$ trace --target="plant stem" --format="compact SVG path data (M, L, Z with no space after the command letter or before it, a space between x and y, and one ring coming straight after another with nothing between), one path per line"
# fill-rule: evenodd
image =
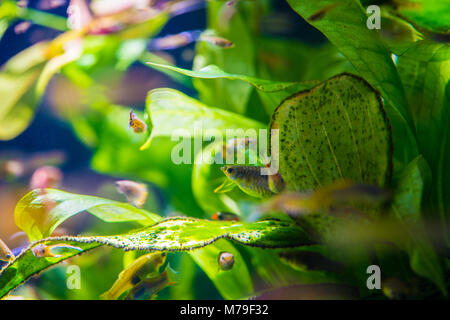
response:
M17 17L25 20L29 20L36 24L58 30L63 31L68 31L67 23L67 19L61 16L56 15L41 11L29 8L17 8Z

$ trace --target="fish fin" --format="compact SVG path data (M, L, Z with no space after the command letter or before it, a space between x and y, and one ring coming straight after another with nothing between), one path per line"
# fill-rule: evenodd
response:
M231 180L227 179L222 183L222 184L215 189L214 190L215 193L225 193L230 191L234 189L236 186L235 182Z

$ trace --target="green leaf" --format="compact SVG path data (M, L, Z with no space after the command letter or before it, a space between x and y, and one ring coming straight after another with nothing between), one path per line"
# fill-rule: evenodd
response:
M155 222L159 220L161 216L136 208L129 204L92 196L74 194L54 189L35 189L23 197L18 203L15 210L15 221L17 226L27 233L30 241L38 240L49 236L59 225L72 216L81 212L87 211L106 222L123 222L130 221Z
M0 299L23 283L31 277L40 273L50 267L65 260L100 246L102 245L98 243L82 243L65 241L64 243L81 248L84 251L80 252L75 250L68 250L61 253L61 257L43 258L35 257L31 251L32 245L25 250L19 255L9 264L4 267L0 272ZM60 244L60 241L46 241L41 243L48 245Z
M271 113L276 106L285 98L290 95L301 90L309 89L319 82L315 81L290 82L280 81L275 81L257 78L244 75L232 74L226 72L214 65L209 65L197 71L192 71L172 66L153 63L147 63L156 68L174 71L194 78L209 79L221 79L238 80L246 82L250 84L256 88L267 111Z
M448 180L450 176L444 169L445 164L450 160L444 156L447 148L448 126L450 115L450 105L445 91L450 79L450 45L424 41L420 41L408 48L398 59L398 68L401 73L403 83L408 97L416 128L419 149L431 167L434 179L432 199L434 203L433 207L436 212L441 214L443 225L445 225L445 212L450 206L450 199L448 195L449 185Z
M208 65L197 71L193 71L173 66L154 63L149 62L147 63L153 66L170 70L192 77L196 78L209 79L218 79L220 78L234 80L240 80L249 83L257 89L266 92L273 92L285 90L285 89L294 85L298 84L298 82L290 82L274 81L252 77L244 75L235 74L231 74L224 71L215 65ZM311 84L304 83L305 89L309 88Z
M9 140L14 138L24 131L28 126L34 116L35 110L42 96L35 93L35 88L36 82L43 69L46 58L45 51L48 45L48 42L40 42L22 51L10 59L3 67L0 73L0 95L3 99L0 108L0 140Z
M360 75L381 92L383 96L395 110L393 111L388 110L389 117L395 111L403 119L403 124L397 124L407 126L408 138L414 144L413 125L412 118L407 106L407 102L401 81L389 52L384 45L376 29L371 30L366 27L367 16L363 8L357 0L342 0L338 1L322 0L313 1L303 0L287 0L292 8L306 20L311 16L332 3L340 3L327 12L323 18L308 22L321 31L348 59L358 71Z
M338 179L343 178L376 185L383 186L389 183L392 169L392 141L389 122L386 117L380 97L368 83L361 78L350 74L341 74L307 91L300 92L283 101L275 111L272 118L271 129L279 129L279 144L280 166L279 171L286 182L288 190L308 190L329 184Z
M397 185L393 208L395 214L406 227L408 223L413 223L417 226L415 230L408 232L409 238L406 244L406 249L409 254L411 267L414 272L433 281L446 296L447 292L441 262L425 232L421 215L421 211L424 194L429 187L430 183L431 175L430 169L421 155L415 159L404 169Z
M79 253L70 251L63 253L61 258L38 258L32 254L31 249L39 244L50 245L63 243L79 247L85 251L105 244L109 246L126 250L184 251L204 247L220 239L225 238L246 245L270 248L308 245L312 243L301 228L290 223L274 220L267 220L250 223L246 223L227 221L216 221L202 220L184 217L165 219L153 225L124 234L108 236L55 237L43 239L32 244L4 268L0 274L0 298L18 286L30 277L47 268ZM212 263L209 257L218 251L201 251L195 259L201 262L207 272L213 279L222 278L226 276L212 271ZM242 284L235 284L235 289L224 293L233 296L233 292L237 292L245 288L251 289L246 276ZM235 251L227 245L219 245L215 250L225 249ZM245 272L244 266L238 266L237 270ZM204 257L209 258L203 261Z
M202 134L208 129L212 129L219 130L225 134L225 129L264 129L265 125L257 121L221 109L209 107L190 97L180 92L173 89L164 88L162 89L155 89L149 92L146 103L147 109L147 113L153 125L150 137L141 150L147 148L150 144L152 139L159 136L171 137L174 133L178 136L194 138ZM184 131L175 131L180 129Z
M411 0L397 6L396 12L415 26L421 28L434 32L448 34L450 31L450 8L447 0Z
M208 28L214 30L217 36L225 38L231 41L236 45L232 48L222 48L206 42L199 42L196 47L196 54L193 65L193 69L197 71L208 65L216 65L220 68L230 73L243 74L250 76L255 76L255 50L253 42L254 35L249 24L249 16L259 8L260 4L256 1L247 4L250 10L245 11L241 5L237 7L237 11L230 18L224 17L225 3L209 1L207 9L208 21ZM198 79L194 79L193 83L199 94L200 100L206 104L213 105L241 114L245 112L251 94L252 88L249 84L225 79L206 80Z

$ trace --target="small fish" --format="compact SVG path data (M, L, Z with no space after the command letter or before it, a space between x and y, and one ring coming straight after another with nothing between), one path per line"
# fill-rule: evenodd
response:
M284 190L284 181L279 173L272 175L263 175L261 171L264 167L254 166L226 165L228 166L221 167L222 172L230 179L236 183L241 190L250 195L255 197L262 198L270 197L281 190Z
M63 173L59 168L51 166L44 166L35 170L31 178L30 183L30 189L37 189L54 188L59 185L63 178Z
M17 3L18 7L25 8L28 6L28 1L26 0L18 0Z
M257 140L253 138L247 137L243 138L237 138L229 139L222 147L222 152L223 160L227 164L231 164L236 163L241 165L246 163L248 157L248 164L258 164L257 147Z
M263 206L263 211L266 212L273 210L283 211L291 215L301 215L313 213L326 212L330 213L334 211L339 212L339 208L347 210L346 205L352 202L381 202L385 201L389 198L390 194L384 190L378 187L359 183L355 183L345 180L339 180L327 186L321 187L313 191L299 192L288 192L278 195L270 200L267 204Z
M232 48L236 45L233 42L225 38L220 37L211 35L203 34L199 37L199 41L204 41L223 48Z
M25 174L26 170L24 162L19 160L13 160L15 159L11 160L8 160L2 164L2 168L0 168L1 173L5 173L1 175L3 176L4 175L8 177L19 178L23 176Z
M14 29L15 34L21 34L27 31L30 27L32 23L29 21L23 21L15 26Z
M218 260L219 268L224 271L230 270L233 266L235 261L234 260L234 255L228 252L221 252L219 255Z
M156 38L150 42L149 46L149 50L170 50L182 47L187 45L195 41L200 37L201 31L197 30L191 31L185 31L178 34L163 36L165 37Z
M39 2L37 7L41 10L49 10L57 8L66 4L67 1L63 0L42 0Z
M0 261L4 261L8 262L14 259L14 255L6 244L0 239Z
M132 109L130 109L129 120L129 126L127 126L133 128L133 129L135 133L143 133L147 131L147 124L143 121L139 119Z
M228 165L221 167L222 171L227 177L235 182L241 190L249 195L259 198L264 198L272 196L273 194L269 187L268 180L268 176L260 174L263 167L255 166L250 166Z
M101 295L102 298L110 300L116 300L126 291L134 287L145 279L151 279L158 278L160 274L159 271L160 267L165 263L166 257L165 253L156 252L147 254L140 257L135 260L122 271L120 273L117 280L115 281L113 285L108 291Z
M147 188L145 184L141 184L133 181L127 180L121 180L115 182L118 192L124 194L128 202L137 207L142 207L147 199L148 193Z
M79 247L78 247L66 244L57 244L48 246L44 244L39 244L32 248L32 254L36 257L40 258L49 257L56 258L61 257L64 255L62 253L72 250L75 250L80 252L84 251Z
M167 287L176 284L175 280L177 277L175 272L168 265L164 271L159 275L150 278L146 278L141 281L134 287L130 291L124 298L126 300L145 300L154 299L157 295L158 292Z
M214 220L223 221L240 221L240 218L236 214L228 212L217 212L213 214L211 218Z
M308 19L308 21L313 22L320 20L331 10L338 6L341 3L333 3L319 10L315 13L311 15Z
M214 190L215 193L224 193L228 192L232 190L236 187L236 183L233 181L229 179L225 178L224 182L216 188Z

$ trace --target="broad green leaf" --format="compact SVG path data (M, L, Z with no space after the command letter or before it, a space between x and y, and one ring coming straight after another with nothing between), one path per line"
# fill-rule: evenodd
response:
M38 240L49 236L59 225L72 216L81 212L87 211L106 222L123 222L130 221L157 222L160 218L158 215L136 208L129 204L92 196L74 194L54 189L35 189L23 197L18 203L15 210L15 221L17 226L27 233L28 237L32 241Z
M159 68L155 67L155 69L165 74L173 80L193 90L193 86L191 78L177 72L169 70L165 68ZM171 65L171 61L163 57L153 53L149 52L144 52L139 61L149 67L154 68L153 64L149 64L149 62L156 64L166 65Z
M1 2L0 7L0 39L2 38L5 32L10 25L17 17L17 9L16 5L13 1L7 0L5 0Z
M45 51L48 45L48 42L40 42L24 50L13 57L4 65L0 72L0 95L3 100L0 109L0 140L9 140L14 138L25 130L33 118L35 110L41 97L35 93L35 85L37 80L43 69L46 58Z
M105 244L109 246L126 250L184 251L204 247L220 239L226 238L245 245L256 246L268 248L300 246L312 244L301 228L291 223L273 220L267 220L250 223L200 220L185 217L167 219L153 225L124 234L107 236L56 237L43 239L32 244L4 268L0 274L0 298L5 295L32 276L53 265L75 255L72 251L64 253L62 257L56 258L36 258L30 250L38 244L50 245L64 243L79 247L85 251ZM202 263L213 280L224 277L221 273L213 273L210 260L203 261L202 257L211 257L216 251L199 253ZM236 290L231 290L230 295L245 288L251 288L246 279L242 284L236 284ZM237 268L242 273L246 269L242 266ZM229 246L225 245L225 249L233 250ZM223 248L219 246L216 250Z
M305 0L287 0L291 7L306 20L311 16L332 3L338 3L338 5L327 12L323 18L308 22L322 32L349 60L358 71L360 75L381 92L383 96L396 111L405 123L399 125L408 125L408 138L414 142L412 119L407 104L401 81L389 52L384 45L376 29L367 29L367 16L364 9L357 0L342 0L338 1L324 0L309 1Z
M207 275L215 285L220 294L226 299L241 299L250 295L253 291L253 285L249 270L243 257L237 249L228 241L220 240L213 244L191 252L191 256ZM226 271L221 270L218 266L218 258L221 252L227 252L233 254L235 263L232 268Z
M338 179L343 178L376 185L383 186L389 183L392 167L392 145L390 127L380 97L368 83L361 78L350 74L341 74L307 91L300 92L283 101L275 111L272 118L271 129L279 129L279 140L280 172L287 184L288 190L308 190L329 184Z
M426 237L421 214L424 194L429 188L431 176L430 168L422 156L419 156L404 169L398 181L393 207L394 214L400 219L400 223L414 223L421 228L420 233L417 229L408 233L409 239L405 245L410 257L410 264L413 271L420 275L429 279L435 283L445 295L447 292L441 263L430 241Z
M222 238L230 239L242 244L267 248L273 248L308 245L312 243L302 229L290 222L274 220L263 220L251 223L228 221L214 221L183 217L165 219L158 223L126 234L114 236L54 237L55 240L66 241L95 242L127 250L185 251L200 248Z
M444 169L444 164L450 160L444 156L447 148L448 122L450 116L450 106L445 91L450 79L450 45L441 43L435 43L427 41L420 41L408 48L398 59L398 66L410 105L416 127L419 150L430 165L434 179L432 195L433 209L441 214L443 225L445 224L444 212L450 208L450 199L448 195L449 185L448 180L450 176Z
M190 183L191 179L191 165L185 164L175 164L172 160L171 155L173 148L178 144L167 137L158 137L153 140L151 146L143 151L139 150L148 137L144 134L137 134L128 128L129 116L129 107L101 104L99 110L92 110L84 115L81 119L86 127L84 131L76 131L77 135L89 131L95 138L94 155L91 161L91 167L101 173L128 179L150 182L162 189L165 197L177 211L193 216L202 217L202 212L196 203L193 197ZM138 110L134 110L140 119L144 119L144 114ZM71 121L79 119L70 118ZM84 135L79 137L84 140Z
M149 139L141 149L147 148L150 144L152 139L159 136L171 137L174 135L178 137L189 137L193 138L203 135L207 129L211 129L218 130L224 134L226 129L241 129L245 130L250 129L262 129L266 126L259 122L231 112L216 108L209 107L190 97L174 89L155 89L149 92L146 103L147 109L147 113L153 126Z
M170 70L192 77L196 78L209 79L216 79L221 78L233 80L240 80L248 83L252 85L259 90L266 92L272 92L281 91L298 83L299 82L288 82L274 81L252 77L244 75L235 74L231 74L224 71L215 65L208 65L197 71L193 71L172 66L148 62L152 66L166 69ZM305 89L309 88L310 84L305 84Z
M420 29L420 28L435 32L448 34L450 31L450 8L447 0L410 0L399 4L396 9L397 13L404 18Z
M308 89L318 83L317 81L288 82L280 81L273 81L265 79L261 79L244 75L232 74L226 72L214 65L209 65L197 71L193 71L171 66L152 63L147 63L156 68L170 70L195 78L208 79L221 79L238 80L246 82L250 84L256 88L267 111L271 113L276 106L286 97L298 91Z

